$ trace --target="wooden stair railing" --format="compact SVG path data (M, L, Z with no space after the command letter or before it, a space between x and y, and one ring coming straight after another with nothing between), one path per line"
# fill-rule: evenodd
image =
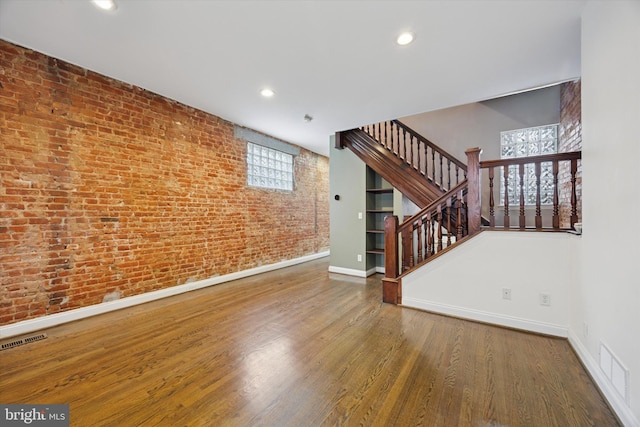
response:
M400 271L404 273L431 257L442 251L468 235L467 210L466 197L469 183L465 180L430 205L406 220L398 228L398 234L401 238L401 248Z
M389 216L385 218L385 276L383 280L383 303L401 304L401 277L441 254L451 249L480 231L481 220L480 193L480 174L479 161L481 150L477 148L466 150L468 171L467 177L439 198L399 225L397 216Z
M576 187L578 163L581 158L581 151L508 159L481 161L479 167L488 171L488 193L489 197L488 210L489 227L500 229L527 229L564 231L573 229L575 224L578 220L578 203ZM564 164L568 177L570 208L569 227L562 227L560 219L560 185L559 174ZM527 226L526 205L524 187L524 182L526 175L526 165L530 165L536 185L535 203L533 206L535 210L533 225ZM552 202L548 207L551 211L551 215L543 212L542 196L541 191L542 172L544 163L551 164ZM518 203L516 207L510 206L509 180L510 170L516 179L515 187L518 198ZM503 202L499 207L496 203L495 192L495 169L498 168L498 175L501 179L502 194ZM510 212L513 208L518 210L518 226L512 226ZM496 208L503 210L502 224L497 225ZM545 216L549 219L546 226L542 223Z
M464 241L469 236L468 221L468 205L466 201L468 194L468 181L464 180L437 200L399 225L397 216L393 215L384 218L384 250L385 276L382 280L382 301L387 303L396 304L402 303L402 276L416 269L437 256L452 249ZM452 225L452 216L463 219ZM456 230L454 236L446 230Z
M397 216L386 216L385 221L385 276L383 280L383 302L398 304L401 302L400 287L400 277L463 241L469 232L467 218L468 206L465 200L468 192L468 182L465 180L428 206L399 225ZM453 235L449 230L456 230ZM451 218L456 218L455 223Z
M467 166L452 155L423 136L397 120L391 120L365 126L361 128L371 136L390 152L401 159L408 165L422 175L432 184L438 187L444 192L448 191L458 184L466 175Z
M424 207L442 195L443 191L438 187L432 184L419 173L408 165L399 157L392 154L377 141L364 131L359 129L354 129L337 134L337 142L344 147L348 148L367 165L415 204L419 207Z
M467 166L445 151L396 120L391 120L337 133L336 138L336 147L341 148L347 147L370 167L420 208L428 205L465 178Z
M397 216L385 217L385 276L383 280L383 302L401 305L402 297L402 277L467 240L481 231L483 205L481 198L483 187L481 180L483 170L487 171L489 203L484 210L489 210L489 224L484 228L502 230L519 230L532 229L536 230L565 231L570 230L578 220L578 202L576 188L578 162L581 158L581 152L571 152L511 159L480 161L480 149L476 148L467 150L467 179L462 182L416 214L399 225ZM535 227L526 227L526 213L523 187L526 165L531 165L536 184ZM560 203L559 189L560 183L558 175L563 162L569 164L565 169L569 175L568 182L570 186L570 228L561 228L559 211ZM542 166L545 162L551 164L553 188L553 202L550 206L550 215L543 210L541 199L541 186ZM516 168L519 219L518 228L511 227L509 209L509 168ZM496 225L496 208L494 192L496 168L502 168L501 173L503 182L504 200L502 208L504 212L503 225ZM545 226L542 218L546 215L551 217L550 226ZM456 223L451 225L452 218L457 218ZM456 230L454 238L451 235L451 230Z

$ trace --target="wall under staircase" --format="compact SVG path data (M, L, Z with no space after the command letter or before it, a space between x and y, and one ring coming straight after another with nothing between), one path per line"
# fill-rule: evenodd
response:
M452 251L446 253L402 278L402 305L463 318L567 338L569 317L569 300L570 290L575 284L581 246L581 236L568 233L520 233L497 231L483 231L466 243ZM541 295L549 295L550 305L542 305ZM510 290L510 299L503 299L504 289Z

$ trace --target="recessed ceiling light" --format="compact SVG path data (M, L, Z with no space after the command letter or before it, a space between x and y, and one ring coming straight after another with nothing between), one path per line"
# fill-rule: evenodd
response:
M272 89L268 88L265 88L260 91L260 94L264 97L268 98L273 97L275 93Z
M108 11L114 11L117 7L117 6L114 0L92 0L94 4L94 5L103 10Z
M409 32L405 32L401 34L400 34L396 40L397 44L402 45L407 45L411 43L414 39L414 37L413 33Z

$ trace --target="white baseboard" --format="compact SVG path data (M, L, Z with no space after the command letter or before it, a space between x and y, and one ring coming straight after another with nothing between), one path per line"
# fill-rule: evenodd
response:
M216 276L206 279L120 299L35 318L4 326L0 326L0 339L29 333L77 320L121 309L207 287L234 280L262 273L287 267L325 257L329 255L329 250L310 255L220 276Z
M350 269L341 267L333 266L329 266L328 272L335 273L365 278L377 273L384 273L384 267L375 267L368 270L362 270Z
M363 277L364 278L368 276L367 271L346 268L333 266L329 266L328 270L330 273L334 273L347 275L359 277Z
M640 423L624 400L620 396L613 387L600 368L599 364L591 355L574 332L569 329L568 341L578 356L584 366L615 413L624 426L629 427L640 427Z
M455 306L412 298L402 297L402 305L436 313L497 325L554 336L566 338L568 334L568 328L564 326L535 321L494 313L476 310Z

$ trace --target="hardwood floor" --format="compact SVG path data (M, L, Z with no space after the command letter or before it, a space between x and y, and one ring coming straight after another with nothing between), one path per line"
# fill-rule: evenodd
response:
M566 340L529 334L381 303L380 277L361 279L327 273L327 258L49 329L47 339L0 352L0 403L69 403L71 426L318 426L615 426L619 425L578 360Z

